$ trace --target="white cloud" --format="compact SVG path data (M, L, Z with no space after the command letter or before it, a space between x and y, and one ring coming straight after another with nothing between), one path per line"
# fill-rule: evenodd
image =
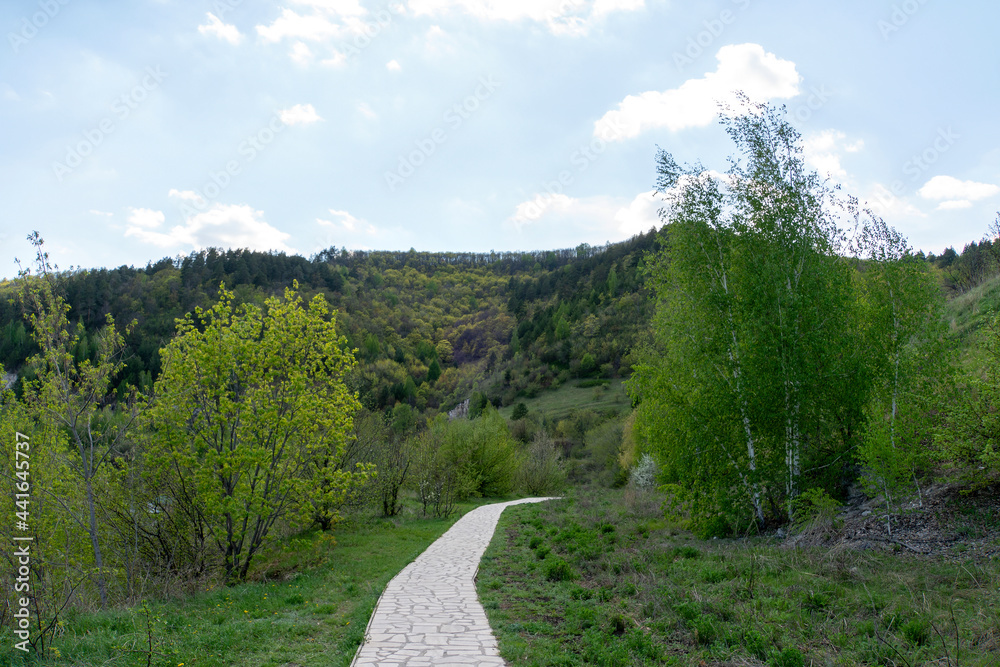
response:
M957 210L970 208L973 206L973 202L969 200L952 200L943 202L938 206L937 210Z
M335 50L331 50L331 56L321 61L322 65L330 67L341 67L347 63L347 56L345 53Z
M128 220L129 228L136 228L145 230L154 229L163 224L165 220L165 216L163 212L149 209L144 209L130 208L130 214ZM127 231L125 235L130 235Z
M372 109L370 105L365 102L359 102L356 106L357 110L363 115L367 118L372 119L377 119L378 117L377 113Z
M379 235L379 230L375 226L365 220L360 219L345 211L330 209L330 213L336 220L331 220L317 219L318 224L325 227L331 227L338 230L350 232L362 232L371 236Z
M4 84L4 88L3 95L6 100L16 102L20 102L22 99L18 93L8 84Z
M327 12L331 14L343 17L363 16L368 11L363 8L358 0L292 0L293 4L310 7L314 9L319 9Z
M624 239L660 226L658 211L664 203L652 191L636 196L633 200L602 196L574 198L561 193L540 193L516 206L514 214L506 221L520 232L531 226L550 228L554 226L570 226L598 233L605 239Z
M291 126L301 124L309 124L323 120L317 113L312 104L299 104L287 109L281 110L278 112L280 120L285 124Z
M592 13L596 16L603 16L618 11L638 11L644 8L644 0L595 0Z
M315 59L314 52L307 43L329 49L329 56L320 61L322 65L338 67L346 63L346 56L331 43L342 42L368 31L373 23L381 25L378 21L368 18L369 12L356 0L291 0L293 4L303 7L302 12L283 7L280 16L269 24L256 25L257 33L265 43L278 43L284 40L295 40L289 55L291 59L301 65L310 65Z
M261 25L256 26L256 30L262 39L269 44L279 42L287 38L299 40L321 42L333 38L342 37L347 31L345 26L332 20L321 13L315 13L308 15L301 15L290 9L282 9L282 15L269 26Z
M1000 186L992 184L969 181L963 181L950 176L940 175L934 177L923 186L918 192L922 198L933 200L950 200L954 202L968 202L969 206L972 202L991 197L1000 193ZM954 205L947 208L967 208L967 205Z
M285 243L290 236L267 223L263 218L263 212L255 210L248 205L229 205L213 203L204 211L198 213L167 231L158 231L165 221L164 212L147 209L131 209L125 236L162 248L192 248L196 250L208 247L241 248L263 251L277 250L291 253L296 252ZM197 194L189 191L170 190L171 197L184 201L201 202Z
M203 201L200 195L193 191L188 190L186 191L180 191L176 189L171 189L168 193L168 197L180 199L182 201L191 202L200 205L199 202Z
M451 12L463 12L483 21L500 21L515 22L527 20L545 24L554 35L584 35L600 20L614 12L643 10L645 6L645 0L431 0L409 0L408 7L417 15L442 15Z
M651 228L659 228L662 223L659 216L659 210L663 207L664 203L660 197L654 192L639 194L628 206L619 209L614 218L619 231L631 236L647 232Z
M393 59L386 64L386 68L390 71L397 71L395 72L401 71L402 68L400 64L397 60Z
M846 134L840 131L832 130L825 130L803 138L803 155L806 163L814 168L822 175L829 175L841 180L846 179L847 173L841 164L841 154L860 152L864 146L863 139L848 143Z
M301 65L309 65L314 59L314 55L308 45L301 41L296 41L292 46L289 56L295 62Z
M707 73L703 78L686 80L680 87L662 92L650 91L637 95L629 95L619 104L618 109L610 111L595 125L595 135L618 140L635 137L648 129L665 128L673 131L710 125L719 114L719 102L736 104L735 91L742 91L753 101L765 101L791 98L799 94L800 77L793 62L781 59L771 53L766 53L761 45L749 43L722 47L716 55L718 62L716 71Z
M113 217L114 214L110 212L106 212L94 209L90 209L89 213L100 216L105 217Z
M518 230L525 225L534 223L546 215L553 212L560 213L568 213L574 208L580 208L580 200L571 198L561 193L539 193L534 198L521 203L516 206L514 215L510 219Z
M888 188L881 184L875 184L870 194L868 204L874 213L892 222L908 219L927 218L926 214L910 203L894 195Z
M236 27L235 25L226 24L220 19L212 13L207 13L208 23L204 25L198 25L198 31L203 35L213 34L220 39L234 45L238 45L242 40L243 36Z

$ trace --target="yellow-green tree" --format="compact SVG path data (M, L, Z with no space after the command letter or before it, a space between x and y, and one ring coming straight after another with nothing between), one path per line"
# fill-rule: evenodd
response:
M68 318L69 306L56 292L53 275L40 236L35 232L27 238L36 249L37 276L27 270L21 271L19 297L32 328L32 336L40 351L28 361L37 378L24 386L26 403L50 446L72 452L64 461L69 477L54 478L51 498L88 537L93 559L94 577L102 608L108 604L108 574L106 570L102 531L98 515L99 487L110 461L123 457L129 446L134 423L138 415L138 405L133 396L119 403L117 413L113 408L113 381L124 367L125 341L109 314L106 327L98 333L95 360L76 353L84 336L83 325L71 326ZM75 502L81 491L82 501Z
M222 288L219 301L208 310L199 309L178 323L177 335L162 352L165 367L155 386L156 401L151 413L155 436L150 466L160 481L167 480L179 496L175 504L193 507L219 553L228 581L245 580L253 559L278 521L308 522L319 514L329 517L352 486L365 480L366 472L338 469L330 463L341 460L358 402L343 381L356 362L343 337L337 336L335 315L321 295L306 304L294 290L286 290L284 298L268 298L262 308L252 304L236 305L233 293Z

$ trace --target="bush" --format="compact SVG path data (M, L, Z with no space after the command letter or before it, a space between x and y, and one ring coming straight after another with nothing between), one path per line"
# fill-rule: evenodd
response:
M589 459L588 470L596 481L606 486L619 486L625 483L626 479L625 471L619 465L619 452L622 442L622 424L616 421L608 421L585 432L584 438L585 450Z
M561 559L554 559L549 561L545 568L546 578L550 581L570 581L575 578L575 574L568 563Z
M539 431L532 442L520 469L519 476L519 487L525 492L532 495L545 495L557 492L564 487L567 475L557 447L550 437L543 431Z
M769 663L772 667L804 667L805 660L802 654L798 649L792 648L787 648L779 652L775 651L770 658Z
M658 470L658 466L655 460L649 453L643 455L638 465L630 472L630 482L635 488L643 490L650 490L655 487Z
M988 486L1000 478L1000 316L991 322L985 346L986 357L984 367L980 374L970 378L961 400L954 401L947 410L946 423L937 436L937 443L942 459L952 467L960 481L977 490Z
M520 420L527 416L529 411L525 403L519 402L515 407L513 411L511 416L511 420L514 421Z
M792 501L792 509L795 526L801 530L835 528L837 523L836 518L842 503L828 495L824 489L816 487L803 492Z
M471 497L494 497L506 495L513 490L521 464L521 460L504 418L494 409L487 406L480 417L473 421L461 419L450 421L442 414L431 423L429 431L421 436L417 461L416 482L418 489L429 488L432 500L436 489L454 494L455 499L462 500Z

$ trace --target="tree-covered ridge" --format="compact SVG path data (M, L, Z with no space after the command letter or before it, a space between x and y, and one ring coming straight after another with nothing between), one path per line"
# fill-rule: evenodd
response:
M78 359L93 358L97 350L97 333L109 314L119 322L138 322L126 338L127 359L116 385L149 390L161 371L160 349L173 337L176 319L216 301L221 284L234 292L236 302L260 304L297 281L305 297L322 294L338 313L338 328L358 352L359 366L352 381L367 407L383 411L401 401L419 409L450 407L479 389L495 404L509 404L519 395L533 394L571 374L612 376L629 373L627 353L649 320L651 310L643 292L640 270L644 254L653 247L653 231L620 244L528 253L452 253L348 251L332 247L310 259L278 253L208 249L174 259L166 258L142 268L79 269L60 272L56 279L69 307L68 320L84 327L75 354ZM19 308L12 300L13 287L5 284L0 301L0 360L6 369L19 372L34 349Z

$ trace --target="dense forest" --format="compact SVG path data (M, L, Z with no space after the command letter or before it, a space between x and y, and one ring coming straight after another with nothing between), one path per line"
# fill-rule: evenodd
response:
M69 308L69 320L84 327L75 355L78 360L96 357L99 332L109 314L119 323L137 323L126 336L125 366L113 384L148 392L161 371L160 349L172 338L178 317L216 301L221 285L233 291L237 302L260 303L297 282L304 296L322 294L339 313L338 324L362 362L352 380L369 410L385 410L403 402L421 410L451 408L479 389L496 406L509 404L518 396L531 396L569 376L618 377L629 373L629 351L648 324L651 311L641 276L644 254L653 248L654 231L620 244L531 253L466 253L370 252L329 249L310 259L278 253L209 249L175 259L166 258L145 267L66 271L54 276ZM0 362L10 372L30 373L23 363L37 350L9 282L0 288Z

